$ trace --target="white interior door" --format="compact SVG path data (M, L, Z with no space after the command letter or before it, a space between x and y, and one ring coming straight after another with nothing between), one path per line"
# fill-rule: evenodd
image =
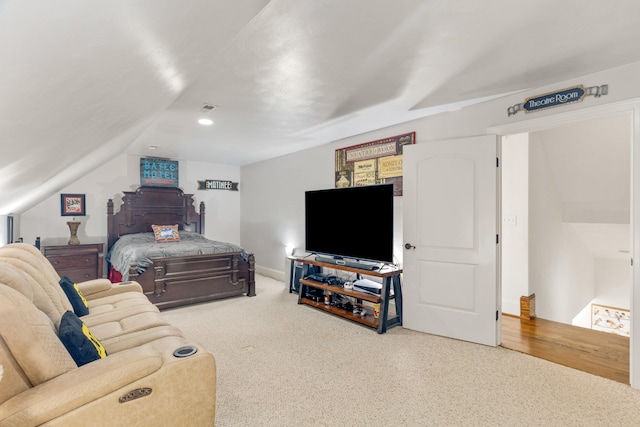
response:
M403 325L410 329L493 346L499 345L499 325L500 317L498 260L498 191L499 177L497 165L498 140L496 136L477 137L404 146L403 232L404 236Z

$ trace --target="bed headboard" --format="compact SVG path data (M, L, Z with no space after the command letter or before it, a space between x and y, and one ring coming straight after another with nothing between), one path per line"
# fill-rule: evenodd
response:
M178 224L180 230L185 230L204 234L204 203L201 201L198 214L193 205L193 194L185 194L180 188L164 187L148 187L144 186L132 191L123 191L124 195L119 212L114 214L114 204L112 199L108 199L107 208L108 222L107 227L108 236L107 251L121 235L146 232L152 232L151 224L168 225Z

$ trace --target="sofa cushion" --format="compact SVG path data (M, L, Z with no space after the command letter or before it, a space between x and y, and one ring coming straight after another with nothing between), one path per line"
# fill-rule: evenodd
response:
M165 242L175 241L179 241L180 237L178 231L178 225L177 224L173 225L151 225L154 233L155 241L160 243Z
M89 312L89 306L87 301L80 290L76 283L72 280L65 276L60 279L59 283L73 308L73 312L78 316L86 316Z
M16 290L32 301L35 306L49 317L57 330L60 321L61 315L56 308L49 297L41 286L37 283L33 277L25 273L19 268L13 265L6 263L0 257L0 282Z
M38 385L77 367L74 361L58 337L53 322L26 297L22 294L0 282L0 335L12 357L32 386ZM3 359L3 364L7 361Z
M1 261L15 266L33 278L35 282L43 289L55 307L61 317L64 312L73 309L68 299L61 288L58 283L59 277L54 281L50 281L43 268L42 263L31 254L25 251L12 246L20 244L12 244L0 247L0 259Z
M78 366L81 366L107 356L106 352L100 341L93 336L86 325L80 319L74 312L67 311L62 317L58 334L60 339Z

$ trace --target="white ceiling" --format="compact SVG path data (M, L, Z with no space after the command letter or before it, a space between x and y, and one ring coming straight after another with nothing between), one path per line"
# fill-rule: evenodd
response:
M449 110L509 93L568 79L640 60L640 1L618 0L614 3L591 0L457 0L183 0L56 0L0 0L0 210L0 214L20 213L111 158L124 153L243 165L401 122ZM206 129L195 122L203 113L216 123ZM200 111L205 102L219 107L207 114Z

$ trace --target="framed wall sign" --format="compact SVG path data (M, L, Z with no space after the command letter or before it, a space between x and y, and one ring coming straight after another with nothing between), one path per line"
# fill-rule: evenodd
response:
M401 196L403 185L403 147L408 144L415 144L415 132L404 134L339 149L335 153L335 188L381 184L394 184L394 196Z
M160 158L140 158L140 186L147 186L172 187L179 188L179 166L178 161Z
M612 333L629 337L630 335L630 310L597 304L592 303L591 320L591 329Z
M61 216L86 216L85 201L85 194L61 194Z

